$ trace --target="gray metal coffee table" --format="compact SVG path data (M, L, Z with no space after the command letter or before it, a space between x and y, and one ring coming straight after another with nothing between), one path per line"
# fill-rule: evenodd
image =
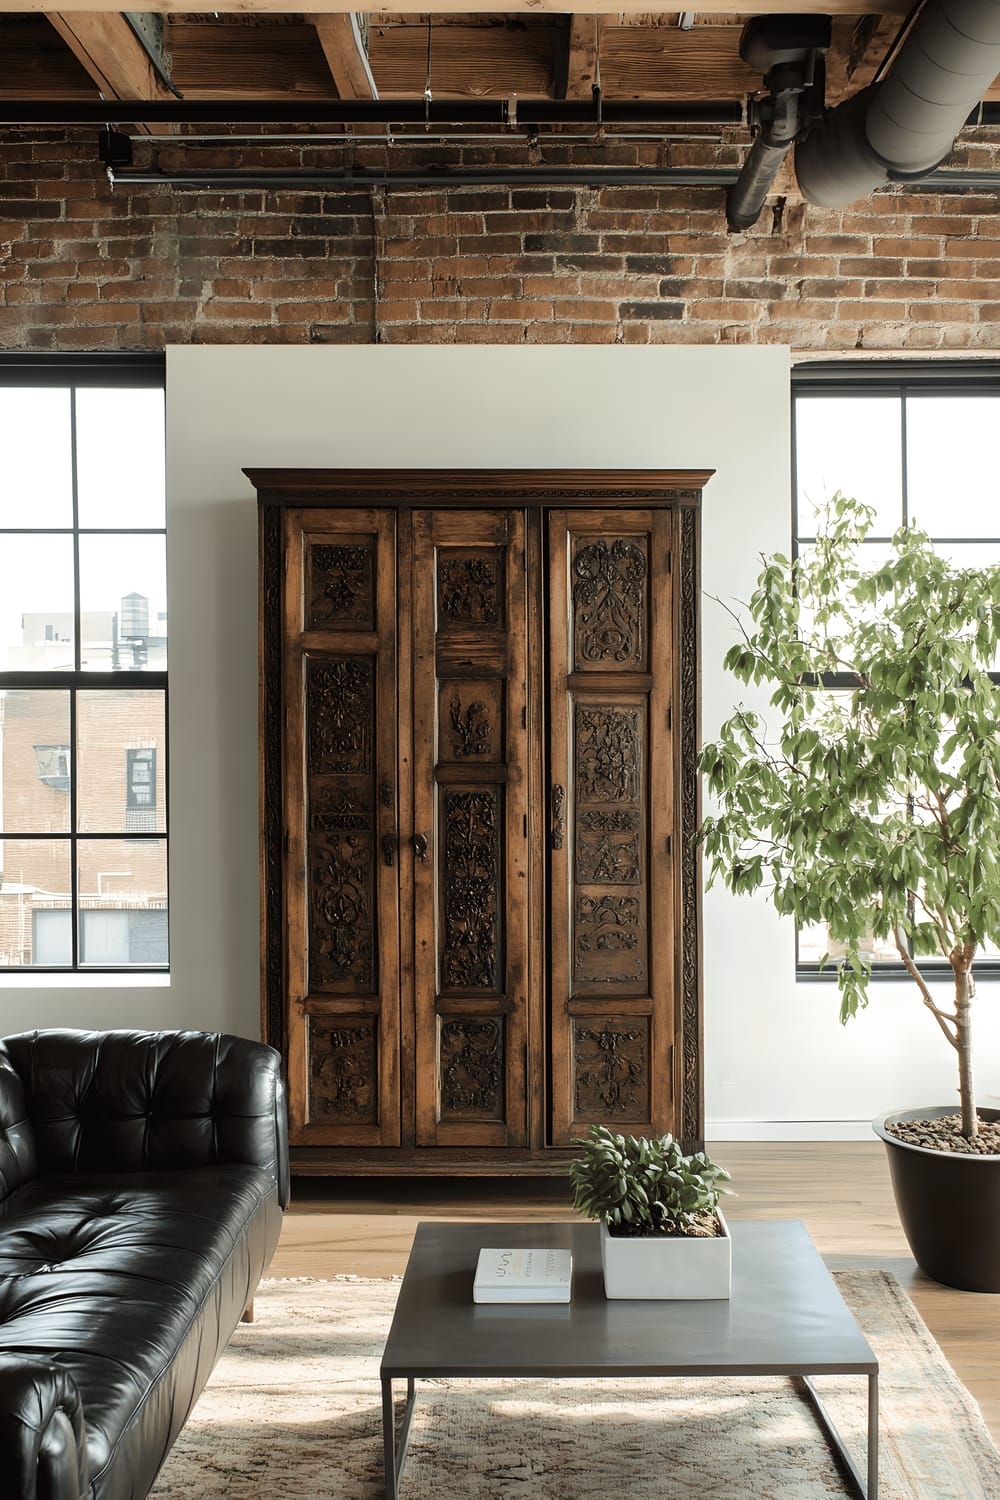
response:
M878 1432L878 1363L800 1221L731 1221L733 1247L732 1297L729 1301L655 1302L604 1299L598 1228L595 1224L568 1221L556 1223L419 1223L381 1364L386 1496L395 1500L408 1442L417 1378L496 1378L785 1376L798 1377L855 1492L865 1500L877 1500ZM568 1305L477 1305L472 1302L472 1282L479 1249L483 1246L570 1246L573 1254L572 1302ZM867 1483L846 1447L809 1377L820 1374L859 1374L868 1379ZM406 1379L406 1397L398 1423L393 1381Z

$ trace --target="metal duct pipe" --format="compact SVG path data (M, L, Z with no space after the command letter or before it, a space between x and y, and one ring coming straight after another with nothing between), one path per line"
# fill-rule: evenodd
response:
M1000 0L928 0L903 44L888 77L835 108L795 146L795 171L806 201L824 207L844 206L890 181L920 177L941 164L951 152L957 134L986 89L1000 73Z
M781 14L752 17L745 25L739 42L741 60L763 72L768 98L748 101L748 120L755 135L738 180L727 194L727 224L732 230L748 228L757 221L772 185L798 134L823 106L824 55L830 44L831 26L829 16Z

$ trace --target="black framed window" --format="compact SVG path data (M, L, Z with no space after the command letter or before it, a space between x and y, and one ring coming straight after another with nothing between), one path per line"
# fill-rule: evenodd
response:
M0 971L163 970L168 966L167 814L166 800L167 644L164 466L164 363L159 357L75 357L0 357Z
M887 553L891 537L900 526L915 525L929 534L938 550L959 565L980 566L1000 562L1000 475L995 462L996 434L1000 429L1000 361L967 361L806 363L792 369L792 550L797 556L815 542L815 510L837 489L875 508L875 525L864 545L875 567ZM835 980L834 967L818 972L823 954L837 955L825 929L798 929L796 970L799 977ZM873 944L869 955L875 975L910 979L900 959L888 945ZM1000 951L986 949L976 971L1000 973ZM831 693L849 691L853 680L830 673L823 683ZM920 957L921 970L950 972L947 961ZM999 660L992 679L1000 684Z

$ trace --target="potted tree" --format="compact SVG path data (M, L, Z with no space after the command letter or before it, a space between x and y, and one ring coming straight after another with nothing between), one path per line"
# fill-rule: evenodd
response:
M918 1265L938 1281L972 1290L1000 1291L1000 1112L975 1106L972 1034L975 960L984 943L1000 943L1000 693L988 674L1000 655L1000 566L960 569L935 552L926 535L912 528L896 533L887 559L867 570L860 565L859 544L870 531L874 512L837 493L820 518L816 545L792 561L778 554L766 559L737 642L724 661L740 682L769 685L777 723L741 706L699 755L716 808L699 830L710 872L738 894L766 889L779 913L828 930L827 961L835 962L844 1022L868 1003L874 943L893 948L912 979L929 1018L955 1053L958 1102L897 1112L874 1123L887 1148L900 1217ZM943 1002L922 959L947 960L954 998Z
M717 1205L730 1174L701 1152L685 1155L679 1143L669 1134L653 1139L619 1134L595 1124L587 1137L573 1141L583 1149L569 1168L576 1210L600 1221L605 1294L610 1299L722 1299L731 1296L731 1242L727 1225Z

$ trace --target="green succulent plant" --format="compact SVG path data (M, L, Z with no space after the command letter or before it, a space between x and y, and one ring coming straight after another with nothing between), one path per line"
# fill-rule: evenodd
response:
M701 1151L686 1156L679 1142L670 1133L654 1139L619 1134L595 1124L587 1137L573 1140L583 1151L570 1165L569 1173L574 1192L574 1208L586 1216L604 1220L612 1232L632 1234L688 1234L715 1215L721 1194L731 1191L719 1185L730 1180L730 1174Z

